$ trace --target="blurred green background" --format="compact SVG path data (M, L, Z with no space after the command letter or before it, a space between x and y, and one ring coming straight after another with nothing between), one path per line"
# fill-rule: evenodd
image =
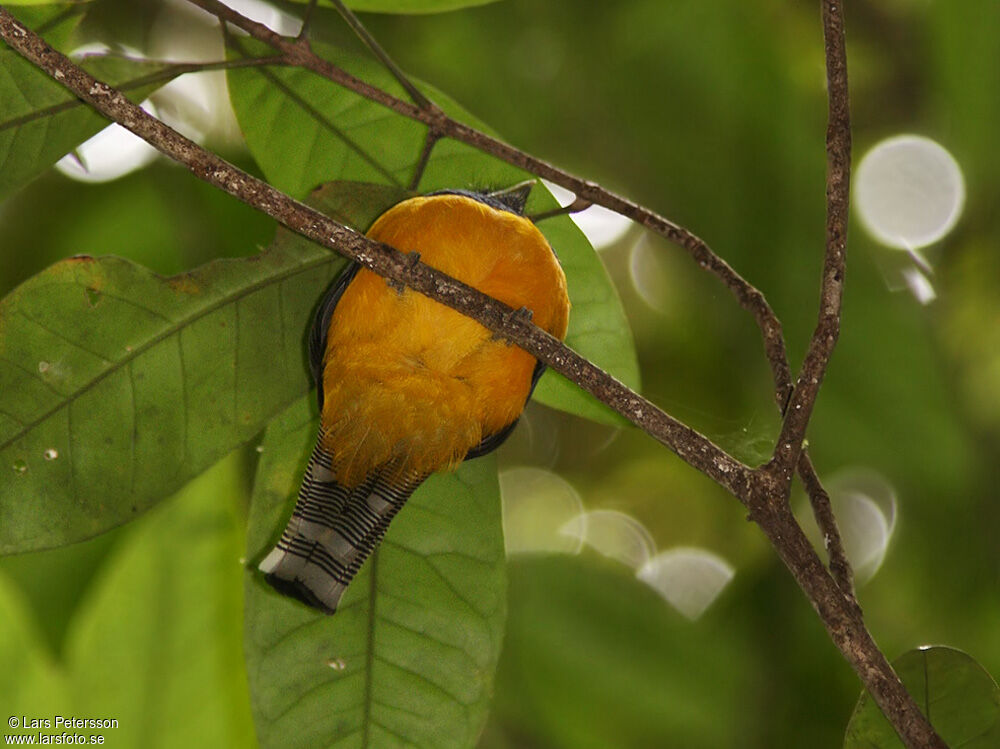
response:
M878 140L904 132L929 136L951 151L964 172L968 198L956 230L930 250L938 299L925 307L895 281L898 260L852 223L843 331L808 437L820 475L859 466L882 473L898 494L897 523L883 567L859 592L872 632L890 658L923 643L947 644L968 651L996 676L1000 670L1000 513L997 498L1000 421L1000 155L994 143L1000 111L1000 5L994 0L868 0L846 4L856 161ZM784 324L793 365L797 367L815 320L823 233L825 94L818 3L793 0L505 1L444 15L363 18L404 69L448 92L510 142L659 211L694 231L765 293ZM860 687L794 583L733 499L649 439L531 405L527 421L501 453L501 467L530 465L555 471L576 487L586 508L627 511L649 528L658 548L700 545L726 558L737 571L731 584L698 622L685 620L622 566L595 556L512 559L508 633L483 748L838 747ZM108 736L126 746L191 746L191 736L211 737L211 746L252 744L239 642L242 536L255 452L234 455L168 503L131 525L74 547L0 560L0 695L9 694L3 673L32 673L12 714L77 696L97 714L129 717L130 729ZM633 228L601 254L622 295L636 338L647 396L748 462L764 461L779 426L756 328L725 291L678 250ZM117 254L171 274L217 257L249 255L270 241L274 224L162 160L112 183L89 186L50 172L0 206L0 292L73 253ZM83 31L145 49L164 11L157 3L98 0ZM319 13L317 34L350 45L334 13ZM230 158L253 168L232 138L214 144Z

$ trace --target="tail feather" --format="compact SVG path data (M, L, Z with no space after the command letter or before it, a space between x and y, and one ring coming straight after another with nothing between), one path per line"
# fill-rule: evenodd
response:
M281 592L329 614L334 613L344 591L364 562L382 539L392 519L423 480L424 476L401 477L389 467L374 471L362 484L352 489L339 484L330 469L331 457L319 440L308 463L293 513L278 543L259 565L269 583Z

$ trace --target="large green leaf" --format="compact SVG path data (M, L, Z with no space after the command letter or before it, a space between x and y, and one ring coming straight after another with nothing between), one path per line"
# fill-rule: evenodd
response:
M937 646L910 650L894 661L893 665L907 689L937 731L949 746L965 749L994 749L1000 745L1000 689L987 671L966 653L952 648ZM861 696L849 723L843 749L902 749L903 744L866 691Z
M104 117L86 106L64 87L8 47L0 48L0 199L45 171L69 151L109 124ZM94 57L82 62L83 67L99 79L121 87L136 102L171 78L150 76L163 70L166 66L161 63L146 63L114 57Z
M347 590L337 613L328 617L273 591L251 565L246 574L246 612L245 651L255 719L261 747L416 747L438 749L473 746L484 723L501 644L505 610L505 566L495 461L488 457L465 463L456 474L431 476L393 521L385 540ZM257 562L277 538L287 518L318 427L313 398L307 396L271 424L264 439L251 508L247 547L250 562Z
M66 708L69 702L68 687L50 651L45 647L26 601L14 585L0 574L0 693L3 697L5 711L14 716L29 716L52 715ZM6 733L13 734L17 732L4 729ZM15 730L21 726L8 726Z
M344 260L310 245L290 243L247 259L215 261L189 273L166 279L122 258L74 258L60 262L24 283L0 302L0 504L0 554L56 546L87 538L132 518L260 431L273 415L311 387L304 363L303 339L313 306Z
M305 70L229 70L230 96L251 152L271 183L296 196L306 195L315 185L332 180L353 180L400 186L410 182L424 143L425 127L350 92ZM566 273L573 308L566 343L634 389L639 387L638 365L631 333L619 298L597 254L575 224L566 215L540 222L540 228L554 247ZM436 146L420 184L421 190L490 185L509 186L531 175L460 143L444 140ZM539 385L535 397L548 405L609 423L624 423L613 411L561 377L549 371ZM378 64L317 43L316 51L365 81L405 98L396 81ZM423 85L423 89L451 116L482 129L486 127L441 93ZM534 189L528 211L542 211L557 206L554 198L540 185Z
M234 500L240 496L240 460L228 459L200 477L171 500L126 530L72 619L63 658L57 662L31 631L31 615L12 587L0 576L0 690L7 713L28 718L62 716L115 718L118 726L101 730L72 729L72 733L103 735L107 746L159 749L199 746L244 749L254 745L253 727L241 658L241 606L239 558L243 531ZM23 728L10 734L36 734ZM47 732L58 734L63 730L53 725Z
M178 495L134 527L81 608L68 636L67 657L72 666L77 715L114 715L120 726L105 733L110 745L156 748L202 746L241 748L253 745L253 729L241 659L240 635L242 602L239 588L242 520L235 511L241 488L240 461L230 458L195 480Z

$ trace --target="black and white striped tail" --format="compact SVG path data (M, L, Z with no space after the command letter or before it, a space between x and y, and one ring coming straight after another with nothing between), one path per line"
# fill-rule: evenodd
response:
M358 487L349 489L338 483L330 469L331 457L318 442L308 463L293 513L277 545L258 566L274 589L330 614L334 613L344 591L364 562L382 539L391 520L422 481L424 477L400 477L389 469L375 471Z

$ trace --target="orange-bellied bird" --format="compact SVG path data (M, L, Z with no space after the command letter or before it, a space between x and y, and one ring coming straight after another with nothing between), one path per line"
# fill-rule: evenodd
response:
M321 421L318 438L303 479L293 514L278 543L259 565L274 588L332 615L348 584L383 537L390 522L416 488L433 472L455 469L463 460L483 455L497 448L511 432L545 367L526 351L500 340L479 323L412 290L396 290L381 277L354 263L341 274L320 303L310 336L310 362L319 392ZM406 253L419 253L420 260L517 309L529 309L534 323L560 339L565 336L570 308L565 277L550 245L534 224L523 215L528 188L492 193L446 191L404 200L376 219L367 236Z

